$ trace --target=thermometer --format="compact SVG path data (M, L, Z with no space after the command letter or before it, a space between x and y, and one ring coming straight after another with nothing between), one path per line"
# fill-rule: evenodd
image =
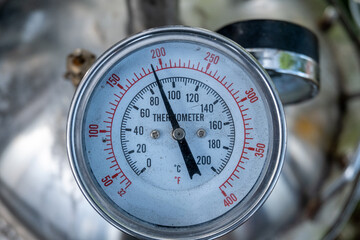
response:
M115 45L102 55L88 71L77 90L69 114L67 134L68 153L74 175L83 193L92 206L109 222L123 231L136 237L152 239L207 239L221 236L244 223L264 202L271 192L281 171L285 149L285 120L281 103L268 75L252 56L237 44L219 34L201 29L180 26L152 29L129 38Z

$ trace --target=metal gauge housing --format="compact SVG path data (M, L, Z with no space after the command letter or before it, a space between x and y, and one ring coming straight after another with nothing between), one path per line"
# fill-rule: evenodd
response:
M69 116L67 135L68 152L72 169L79 186L89 202L107 221L123 231L137 237L156 239L205 239L218 237L232 230L246 221L264 202L274 187L282 166L285 147L285 120L281 104L268 75L252 56L237 44L218 34L202 29L178 26L154 29L141 33L116 44L98 59L85 76L74 97Z

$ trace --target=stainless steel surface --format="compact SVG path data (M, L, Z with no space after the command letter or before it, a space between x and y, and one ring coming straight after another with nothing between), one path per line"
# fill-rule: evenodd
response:
M153 0L149 1L137 0L126 0L126 2L128 13L128 20L127 33L130 35L150 28L169 25L179 25L178 13L179 14L179 0Z
M125 4L120 2L116 10L111 7L114 2L92 8L97 2L83 1L64 1L60 4L50 1L8 1L2 5L0 16L1 48L0 61L0 122L2 126L0 136L0 201L12 216L14 229L25 228L38 238L51 239L118 239L122 234L106 223L84 200L72 176L65 151L65 129L68 110L75 89L69 81L64 80L66 55L81 46L99 54L113 43L125 36L125 31L118 28L119 22L125 22ZM104 12L112 15L111 19L102 16ZM22 237L28 239L28 234ZM109 28L117 30L108 31Z
M116 239L129 237L108 225L89 205L78 190L68 165L65 147L65 126L69 105L75 89L70 82L63 79L66 56L76 48L88 49L98 55L113 44L126 36L127 23L132 20L125 1L64 1L60 3L53 1L23 1L0 1L0 200L0 218L5 219L7 229L12 229L24 239L40 238L51 239ZM246 224L221 239L319 239L325 236L333 237L341 228L359 197L358 177L338 190L324 203L314 204L344 172L351 160L357 158L356 151L360 134L359 98L345 98L345 104L339 97L344 93L356 96L360 89L359 57L356 53L356 49L339 22L334 22L328 32L320 32L316 25L326 7L325 1L277 0L226 1L206 0L179 0L179 17L183 24L215 30L230 22L246 19L265 18L286 20L301 24L316 32L320 40L322 86L319 94L315 99L303 104L286 107L286 112L289 135L287 160L279 181L267 202Z

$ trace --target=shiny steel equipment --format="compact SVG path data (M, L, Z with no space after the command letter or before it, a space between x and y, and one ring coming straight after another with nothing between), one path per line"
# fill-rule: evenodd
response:
M283 169L277 184L265 204L243 225L220 239L333 239L341 230L359 200L359 169L360 155L357 149L360 135L359 112L360 71L359 67L358 43L348 21L351 17L343 12L337 1L258 0L242 1L179 1L174 5L161 1L151 1L151 11L141 14L149 8L137 7L140 1L64 1L60 4L52 1L16 1L0 1L0 233L0 238L11 239L132 239L129 235L123 233L101 218L81 194L71 172L66 151L66 121L75 88L71 82L64 79L67 56L75 49L80 48L88 50L98 56L112 45L137 31L160 25L178 23L194 27L201 27L214 31L230 23L252 19L267 19L287 21L305 27L315 33L319 40L320 56L319 55L321 87L316 97L303 103L284 106L288 133L287 151ZM161 7L171 8L178 14L169 16L169 22L163 22L166 17ZM152 14L157 15L158 22L147 22ZM356 0L350 0L350 4L356 4Z

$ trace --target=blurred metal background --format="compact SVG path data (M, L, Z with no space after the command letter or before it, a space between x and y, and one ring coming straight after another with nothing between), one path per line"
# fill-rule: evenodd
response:
M87 49L98 56L113 44L133 33L155 26L177 24L206 28L214 31L227 24L235 21L260 18L285 20L305 26L316 33L320 42L321 92L315 99L285 108L289 133L287 158L280 180L267 202L248 222L222 239L333 239L341 232L340 239L359 239L359 230L350 223L344 228L360 197L359 176L360 154L357 150L360 137L360 82L359 31L356 22L359 17L359 2L355 0L346 1L324 0L180 0L176 1L166 0L64 0L60 2L53 0L0 0L0 239L132 239L106 223L86 201L77 187L68 163L65 144L65 129L68 110L75 88L70 81L64 79L67 55L77 48Z

